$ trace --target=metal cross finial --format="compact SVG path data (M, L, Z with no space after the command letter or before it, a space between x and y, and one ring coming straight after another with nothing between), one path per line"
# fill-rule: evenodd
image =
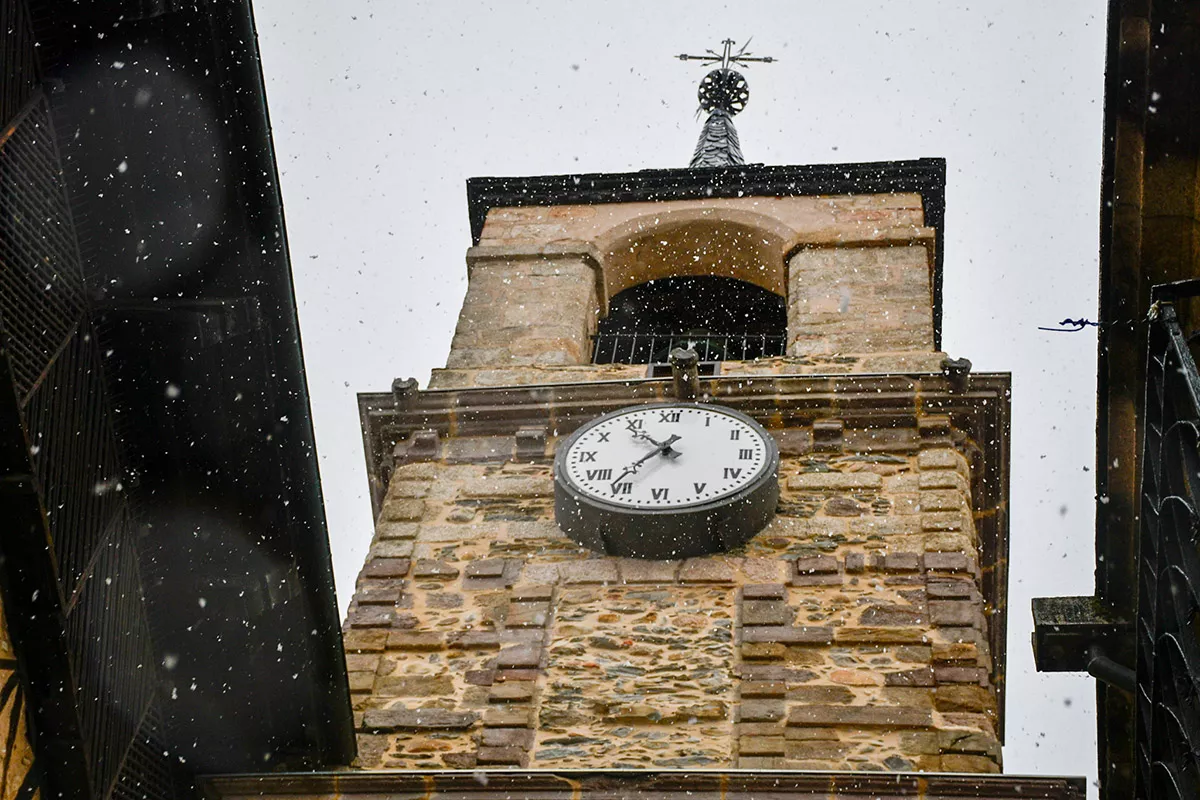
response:
M699 55L679 54L678 59L682 61L693 60L705 62L705 65L720 64L722 69L729 69L732 64L747 64L752 62L769 63L776 61L774 57L756 57L746 51L751 40L747 40L740 50L734 53L732 49L735 43L731 38L722 41L723 51L719 54L711 49L706 49L706 55Z

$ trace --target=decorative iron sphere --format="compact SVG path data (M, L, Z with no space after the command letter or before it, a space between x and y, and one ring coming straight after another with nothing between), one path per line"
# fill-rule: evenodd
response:
M712 71L702 79L697 93L702 110L709 112L720 108L732 115L738 113L745 108L749 95L748 83L741 73L725 68L720 68Z

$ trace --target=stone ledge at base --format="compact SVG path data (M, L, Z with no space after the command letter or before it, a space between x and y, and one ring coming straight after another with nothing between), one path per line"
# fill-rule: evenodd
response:
M507 769L459 771L357 771L211 776L201 779L202 795L210 800L343 800L421 797L430 800L495 800L518 797L546 800L710 800L747 800L768 797L772 800L815 800L819 798L862 800L881 797L941 800L1084 800L1086 780L1082 777L1032 776L932 773L753 771L524 771Z

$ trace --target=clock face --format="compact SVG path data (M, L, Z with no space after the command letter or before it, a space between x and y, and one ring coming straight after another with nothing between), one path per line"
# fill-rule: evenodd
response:
M762 480L765 472L774 469L776 447L760 427L744 415L718 407L685 404L634 407L604 417L578 432L559 456L562 472L577 491L595 500L621 508L652 510L684 509L723 500Z

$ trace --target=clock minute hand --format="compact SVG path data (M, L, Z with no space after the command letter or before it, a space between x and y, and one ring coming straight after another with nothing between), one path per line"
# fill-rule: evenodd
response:
M632 423L626 426L635 439L643 439L661 448L662 444L642 430L634 427Z

